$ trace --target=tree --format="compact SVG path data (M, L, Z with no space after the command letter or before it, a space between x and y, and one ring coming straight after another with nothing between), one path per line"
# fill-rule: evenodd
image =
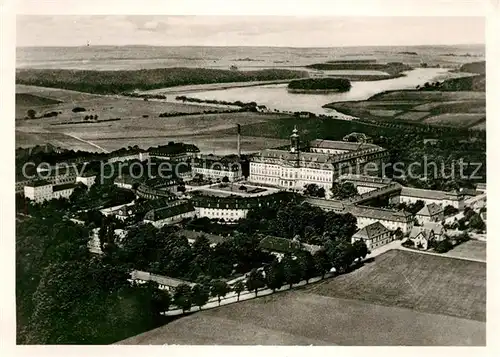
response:
M305 250L301 250L296 253L296 259L302 273L302 274L308 284L310 278L317 276L318 272L313 256L309 251Z
M302 272L298 263L296 259L289 254L286 254L283 258L281 262L283 264L284 280L289 284L290 290L293 284L300 282L302 277Z
M27 115L29 119L35 119L36 117L36 111L32 109L30 109L27 111Z
M473 229L475 229L481 231L485 230L486 226L486 225L478 213L474 213L471 217L469 223L469 227Z
M228 183L229 182L229 178L226 176L225 175L222 179L223 184L224 183Z
M191 308L192 304L192 295L190 286L186 284L182 283L175 288L173 297L173 301L175 305L182 309L183 313Z
M444 209L444 216L451 216L456 214L460 211L458 209L450 205L447 205Z
M250 272L248 277L246 283L247 290L255 292L255 296L257 296L258 290L259 289L265 286L265 281L263 276L262 271L256 269L252 269L252 271Z
M304 194L305 195L316 197L325 197L325 191L323 187L320 187L316 184L313 183L305 185Z
M216 280L211 283L210 291L211 289L211 295L218 298L218 303L220 306L221 298L223 297L229 293L230 289L228 285L225 281L221 280Z
M180 185L177 187L177 191L183 193L187 192L186 191L186 187L184 185Z
M366 256L368 253L368 249L364 241L360 240L355 241L352 245L354 252L354 256L356 259L363 260Z
M284 273L282 264L276 260L275 260L268 265L264 268L265 276L265 281L268 288L272 289L273 293L277 289L281 288L284 282Z
M208 302L209 298L209 290L210 289L205 286L200 284L195 284L192 288L191 292L192 300L195 305L199 307L199 310L201 310L202 306L206 304Z
M358 195L357 189L356 188L352 183L348 182L345 182L341 183L334 183L331 190L332 194L333 197L339 199L345 199Z
M240 296L241 292L245 290L245 285L243 281L244 280L239 280L234 284L233 289L234 291L237 295L237 301L239 301Z
M326 249L321 249L314 253L313 257L316 269L321 275L322 279L324 279L326 273L330 271L332 267L332 263L331 262L328 258L328 256L325 250Z

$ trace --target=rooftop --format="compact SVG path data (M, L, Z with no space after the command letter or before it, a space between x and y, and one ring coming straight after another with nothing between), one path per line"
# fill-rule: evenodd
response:
M448 192L435 190L419 189L418 188L402 187L401 196L406 196L419 198L430 199L442 200L447 199L457 199L462 197L462 194L455 192Z
M78 185L74 183L68 183L66 184L54 185L53 188L53 192L61 191L63 190L75 188Z
M444 210L442 206L434 203L433 203L426 205L416 214L421 216L432 217L439 214L443 212L443 210Z
M352 214L356 217L364 217L376 219L392 221L401 222L408 222L411 218L411 214L407 212L403 211L394 210L364 206L353 206L348 207L347 211Z
M376 148L381 148L378 146L373 144L365 143L354 142L340 141L335 141L319 139L316 139L310 142L310 148L317 148L332 149L350 151L355 151Z
M194 211L194 207L189 201L184 201L177 204L157 209L154 209L146 213L144 220L149 221L153 221L153 222L168 218L177 216L186 213Z
M199 237L201 236L205 236L209 240L210 244L218 244L228 240L232 238L228 237L226 237L219 235L211 234L203 232L197 232L193 230L187 230L183 229L185 230L179 230L176 234L180 236L184 236L189 240L195 240Z
M386 233L390 231L384 226L384 225L379 222L375 222L357 231L353 236L353 238L358 238L370 240L381 235Z
M40 187L45 186L52 185L52 184L44 180L38 180L27 184L24 186L31 187Z
M163 285L174 288L181 284L186 284L191 286L195 285L192 283L184 280L153 274L143 271L135 270L131 272L131 280L153 281L159 284L159 285Z
M445 229L441 223L435 222L425 222L422 227L427 230L432 231L437 234L441 234Z

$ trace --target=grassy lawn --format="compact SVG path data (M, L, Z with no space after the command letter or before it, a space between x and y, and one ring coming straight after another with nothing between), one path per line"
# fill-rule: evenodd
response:
M375 261L353 272L311 287L309 291L320 295L350 299L357 299L376 304L402 307L433 314L442 314L481 321L486 321L486 264L482 263L396 250L391 250L377 257Z
M482 260L486 260L487 246L486 242L482 241L474 240L470 240L455 247L451 250L441 255L451 257L466 258Z
M418 121L423 118L430 114L427 112L409 111L395 117L398 119L410 121Z
M392 250L377 257L375 261L351 273L298 289L201 312L180 318L167 325L120 342L120 344L206 344L229 345L234 344L253 345L441 345L445 346L468 345L485 345L486 328L485 317L486 280L485 264L396 250Z
M485 92L462 91L460 92L401 90L384 92L373 96L365 101L340 102L328 104L324 107L333 108L343 113L362 118L383 121L393 119L411 122L422 121L431 125L442 126L450 126L471 127L481 122L485 115ZM392 109L394 114L389 113ZM481 126L475 128L481 129Z
M428 314L400 308L374 305L361 301L340 299L312 294L302 289L247 301L197 313L176 320L167 325L125 340L119 344L193 344L238 345L446 345L485 345L485 323L448 316Z
M477 113L446 113L426 118L423 122L436 125L451 126L456 126L467 127L471 125L487 119L485 119L485 114Z

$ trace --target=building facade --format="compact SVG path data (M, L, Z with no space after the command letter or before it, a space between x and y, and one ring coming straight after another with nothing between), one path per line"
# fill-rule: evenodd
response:
M170 225L178 223L185 219L193 218L195 215L195 210L193 206L190 202L183 201L179 201L171 205L159 209L155 209L150 211L145 215L144 219L144 223L150 223L157 228L160 228L166 225Z
M417 220L421 223L432 222L442 221L444 218L444 207L435 203L431 203L423 207L416 215Z
M355 243L357 241L363 241L366 245L369 250L373 249L378 248L387 244L393 240L393 233L382 224L379 222L375 222L357 231L352 237L351 243Z
M226 157L206 156L204 157L192 159L191 163L193 176L197 175L201 175L205 178L209 178L215 180L222 180L226 177L231 182L237 181L243 179L242 166L238 158L230 159Z
M37 181L24 186L24 195L25 197L38 203L49 200L63 198L69 198L73 192L76 186L74 183L55 185L46 181Z
M434 204L441 205L443 208L449 205L456 208L460 210L464 210L464 195L459 192L449 192L434 190L430 190L406 187L402 187L401 193L393 198L396 202L401 203L415 203L420 200L422 201L427 205L434 203Z
M267 149L252 157L250 164L250 170L249 181L259 184L264 184L276 186L286 190L300 192L309 184L315 184L323 188L329 194L334 181L342 174L364 171L369 163L378 163L376 170L381 169L381 164L388 156L387 150L372 144L351 143L340 141L313 140L308 151L301 149L298 131L295 127L290 138L290 150L272 149Z

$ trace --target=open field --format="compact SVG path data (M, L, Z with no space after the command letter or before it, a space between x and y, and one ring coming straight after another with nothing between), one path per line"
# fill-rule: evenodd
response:
M377 94L367 100L386 101L402 100L419 101L452 101L475 100L485 100L486 96L486 92L472 91L456 91L452 92L446 91L429 91L407 90L396 90L394 91L390 91Z
M443 256L452 257L483 260L486 261L487 249L487 243L483 241L475 240L469 240L469 241L462 243L455 247L451 250L447 252L442 254Z
M479 122L486 121L485 114L477 113L446 113L426 118L423 122L435 125L450 126L455 126L468 127Z
M486 121L481 123L480 123L471 127L471 129L478 130L484 130L482 131L486 130Z
M458 126L466 128L476 126L485 116L485 92L473 91L442 92L437 91L398 90L380 93L364 101L351 101L331 103L324 106L355 117L366 119L381 120L393 120L415 122L422 122L438 126ZM391 110L397 112L393 116L389 114Z
M379 109L372 109L371 111L370 109L370 114L375 115L373 116L389 117L393 117L402 111L397 110Z
M401 308L373 305L362 301L350 300L322 296L310 293L306 289L287 292L260 298L197 313L181 318L154 330L138 335L117 343L131 345L165 344L256 345L419 345L485 345L485 323L448 316L423 313Z
M98 115L100 119L123 118L140 118L144 115L151 117L158 117L160 113L168 112L193 113L202 112L208 110L224 111L227 109L223 109L213 106L178 103L152 100L146 101L140 98L92 95L66 90L55 90L48 88L18 85L15 90L25 96L30 95L42 96L49 100L55 100L63 102L56 104L39 106L34 101L32 106L25 105L16 107L16 118L21 119L25 117L27 109L33 109L37 111L37 116L52 111L63 112L55 118L50 119L54 123L74 120L75 121L81 121L85 115ZM73 113L72 109L78 106L88 109L84 112Z
M61 101L53 99L27 93L16 93L16 97L15 95L16 101L16 106L25 107L37 106L41 106L52 105L61 103Z
M422 112L412 111L408 111L404 113L396 116L397 119L399 119L407 121L418 121L427 116L431 113L427 112Z
M253 345L414 345L485 345L486 326L485 319L486 278L485 264L391 249L356 271L301 288L196 313L179 319L159 328L127 339L116 344L214 344L225 345L234 344Z
M69 149L93 151L114 150L124 147L136 145L142 148L148 148L152 146L163 145L169 141L181 141L197 145L202 152L223 154L236 153L236 124L246 125L289 118L286 114L270 114L245 112L239 113L199 114L158 118L160 112L179 112L190 113L208 110L221 110L211 106L143 100L135 98L92 95L64 90L56 90L38 87L18 86L18 90L23 93L34 93L65 102L45 107L33 107L39 114L54 110L62 111L59 117L16 121L16 146L29 146L48 142ZM284 140L277 139L255 138L251 132L242 137L241 149L244 153L287 144ZM98 115L100 119L122 118L118 121L106 122L93 122L78 124L50 125L67 121L81 121L87 114ZM74 114L71 109L77 106L84 107L88 111Z
M391 250L377 257L375 263L367 265L353 272L311 287L310 291L319 295L350 299L357 299L376 304L402 307L433 314L441 314L480 321L486 321L486 264L482 263L396 250Z

